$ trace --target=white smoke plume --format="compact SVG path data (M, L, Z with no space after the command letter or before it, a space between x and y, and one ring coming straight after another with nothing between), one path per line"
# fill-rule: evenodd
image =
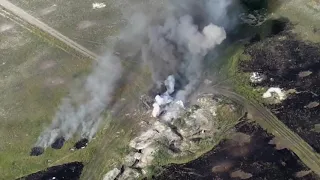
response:
M167 105L173 102L173 97L172 99L171 94L176 90L174 89L175 83L175 79L173 75L170 75L164 82L165 85L167 90L161 95L156 95L154 105L153 103L153 107L152 116L154 117L158 117L161 113L163 111L162 108Z
M164 82L165 85L167 90L163 94L155 96L155 101L153 105L153 109L152 114L153 117L157 117L163 112L165 112L163 116L162 115L162 119L168 122L178 117L182 109L184 109L184 103L180 100L176 100L172 97L175 90L174 88L175 86L175 79L173 75L171 75L167 77L167 78Z
M192 23L192 18L189 16L183 16L177 21L170 19L167 27L158 27L159 31L155 31L160 34L156 37L162 36L167 38L167 45L171 45L173 41L180 48L185 49L181 51L183 53L177 68L176 71L183 69L183 72L189 83L184 86L183 89L178 91L174 98L170 96L175 90L175 79L173 75L168 76L164 83L166 87L166 92L161 95L157 95L155 98L154 108L152 113L153 117L158 117L164 108L167 111L164 117L167 121L177 116L187 97L196 87L198 80L201 76L201 67L202 61L206 54L217 45L221 43L226 37L226 33L223 28L210 24L204 27L203 31L201 33L197 26ZM163 41L160 40L161 49Z
M148 20L150 23L140 23L145 26L147 36L145 39L142 50L142 57L145 63L150 67L154 82L160 87L163 81L167 89L165 93L156 96L153 106L152 117L158 117L164 110L166 114L161 118L169 122L173 118L177 117L188 97L196 88L202 75L203 63L204 59L208 52L223 42L226 38L226 33L225 28L229 28L232 23L227 14L227 8L231 5L231 1L227 0L220 0L192 1L190 0L182 1L176 0L169 3L170 8L164 10L167 13L162 13L154 19L147 19L153 15L148 14L145 18L140 12L139 15L144 20ZM175 79L174 75L178 75L178 80L186 82L177 91L174 95ZM214 24L214 23L224 26L223 28ZM168 86L168 82L171 82L171 87ZM167 76L168 78L164 81Z
M143 61L151 70L154 83L160 87L164 80L170 75L174 75L178 81L182 82L183 86L180 92L178 92L177 99L184 101L194 90L197 85L202 74L202 67L204 58L208 52L223 41L226 37L226 30L231 29L235 23L236 16L235 9L229 10L229 8L238 2L231 0L170 0L154 1L150 0L150 2L141 4L134 6L133 11L126 10L125 14L129 17L129 21L130 31L125 32L120 36L124 44L130 44L132 48L131 50L136 52L141 51Z
M226 37L226 33L224 29L211 23L204 27L202 31L199 28L194 22L193 18L189 15L185 15L177 18L171 17L165 20L164 25L150 26L148 34L149 42L148 46L143 49L144 58L145 62L149 65L152 70L154 81L159 84L164 78L170 74L180 73L187 83L178 93L177 91L176 99L180 100L184 102L188 96L196 87L199 80L202 74L202 66L205 55L217 45L221 43Z
M53 119L52 123L40 136L35 146L45 148L51 145L57 137L62 137L66 140L72 138L75 133L79 132L82 138L86 138L90 140L96 132L99 124L101 120L100 116L111 100L116 82L120 79L122 72L122 68L120 59L111 53L107 53L103 58L99 59L96 65L94 66L93 71L87 78L82 89L78 92L72 90L70 96L63 99ZM84 101L79 103L79 98Z
M120 33L118 39L114 46L114 50L119 57L113 55L113 52L107 54L104 58L99 60L93 71L88 77L85 82L84 88L77 90L71 89L70 96L63 99L53 119L52 123L40 136L35 146L46 148L52 144L57 137L62 137L66 140L70 139L75 133L79 133L82 137L90 139L96 132L99 126L101 119L100 115L107 108L114 90L116 82L120 79L122 73L122 69L120 60L139 56L143 63L149 67L155 84L159 86L164 83L167 88L166 94L158 95L157 100L163 100L164 97L167 102L174 101L181 105L186 101L188 97L196 88L202 75L203 63L205 57L207 53L221 43L226 37L226 30L230 30L234 24L234 18L233 13L236 10L229 11L229 8L237 1L231 0L155 0L143 1L120 0L115 4L123 9L123 17L126 19L127 25ZM177 109L175 106L171 109ZM179 87L177 86L179 80Z

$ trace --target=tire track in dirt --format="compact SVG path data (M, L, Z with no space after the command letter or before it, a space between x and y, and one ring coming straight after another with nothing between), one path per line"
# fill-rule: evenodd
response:
M307 166L319 176L320 176L320 157L318 153L307 143L298 135L292 131L283 123L276 117L267 109L258 103L251 101L240 95L225 88L215 87L214 93L224 96L244 105L248 112L253 115L255 121L270 133L277 137L279 137L282 141L289 142L290 146L291 147L287 147L292 150Z

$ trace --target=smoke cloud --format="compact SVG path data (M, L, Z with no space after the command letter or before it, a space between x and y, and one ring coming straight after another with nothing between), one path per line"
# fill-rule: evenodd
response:
M239 8L237 1L229 0L167 0L157 1L151 0L140 4L130 5L129 9L124 8L124 16L128 18L128 31L124 31L120 36L121 41L131 47L126 49L135 53L141 51L141 58L145 64L149 67L155 84L160 88L166 78L170 75L174 75L178 82L182 84L184 90L178 93L178 99L185 101L188 96L198 84L202 74L202 67L204 58L208 52L223 41L226 37L226 31L230 31L236 24Z
M120 79L122 72L122 68L120 59L111 53L105 53L107 54L94 65L93 71L87 78L81 90L80 91L72 90L70 96L63 99L53 119L52 124L39 136L36 146L45 148L51 145L57 138L62 137L66 140L72 138L75 133L79 132L82 138L86 138L90 140L96 132L101 121L100 115L104 111L111 100L116 83Z
M123 16L126 20L127 26L119 33L113 49L119 57L114 55L114 52L107 53L102 59L99 59L92 72L85 81L84 87L79 90L71 89L70 96L63 99L53 119L52 123L41 135L38 139L36 146L45 148L51 145L57 138L62 137L66 140L72 138L75 133L79 133L83 138L91 139L96 132L101 121L101 113L107 108L115 89L116 83L121 77L122 73L122 69L120 60L138 56L142 63L150 69L154 83L159 87L164 84L167 88L167 101L171 101L170 96L182 107L187 98L196 88L202 75L203 61L208 52L213 49L225 39L227 33L235 24L235 10L229 11L236 1L230 0L157 0L141 1L140 3L127 0L119 0L117 6L122 8L123 12ZM161 102L161 95L156 99ZM176 86L178 81L180 87Z

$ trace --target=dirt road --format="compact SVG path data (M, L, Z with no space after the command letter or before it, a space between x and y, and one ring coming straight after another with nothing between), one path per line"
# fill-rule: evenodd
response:
M225 96L239 103L244 105L249 113L252 114L253 120L257 121L256 122L270 133L271 133L275 136L280 138L285 144L289 144L289 148L313 171L320 176L320 158L319 154L315 152L311 146L307 143L298 135L292 131L283 123L276 117L267 109L258 103L251 101L240 95L227 89L217 87L219 88L215 88L215 93L220 95Z
M20 8L16 6L10 2L6 0L0 0L0 14L14 21L21 26L30 30L29 27L26 27L25 22L29 23L29 25L33 26L46 33L50 35L56 39L60 41L69 47L73 48L76 51L81 54L94 60L98 59L98 55L97 55L89 50L70 39L41 21L37 19Z

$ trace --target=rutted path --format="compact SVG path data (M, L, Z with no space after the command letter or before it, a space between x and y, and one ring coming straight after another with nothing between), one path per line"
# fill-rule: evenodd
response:
M270 133L271 133L275 136L280 138L283 142L289 146L288 148L292 150L301 160L303 162L312 170L318 175L320 176L320 158L319 154L315 152L311 146L307 143L298 135L292 131L268 110L258 103L251 101L240 95L227 89L217 87L219 88L215 88L215 93L225 96L231 99L244 105L248 111L254 118L256 122Z

